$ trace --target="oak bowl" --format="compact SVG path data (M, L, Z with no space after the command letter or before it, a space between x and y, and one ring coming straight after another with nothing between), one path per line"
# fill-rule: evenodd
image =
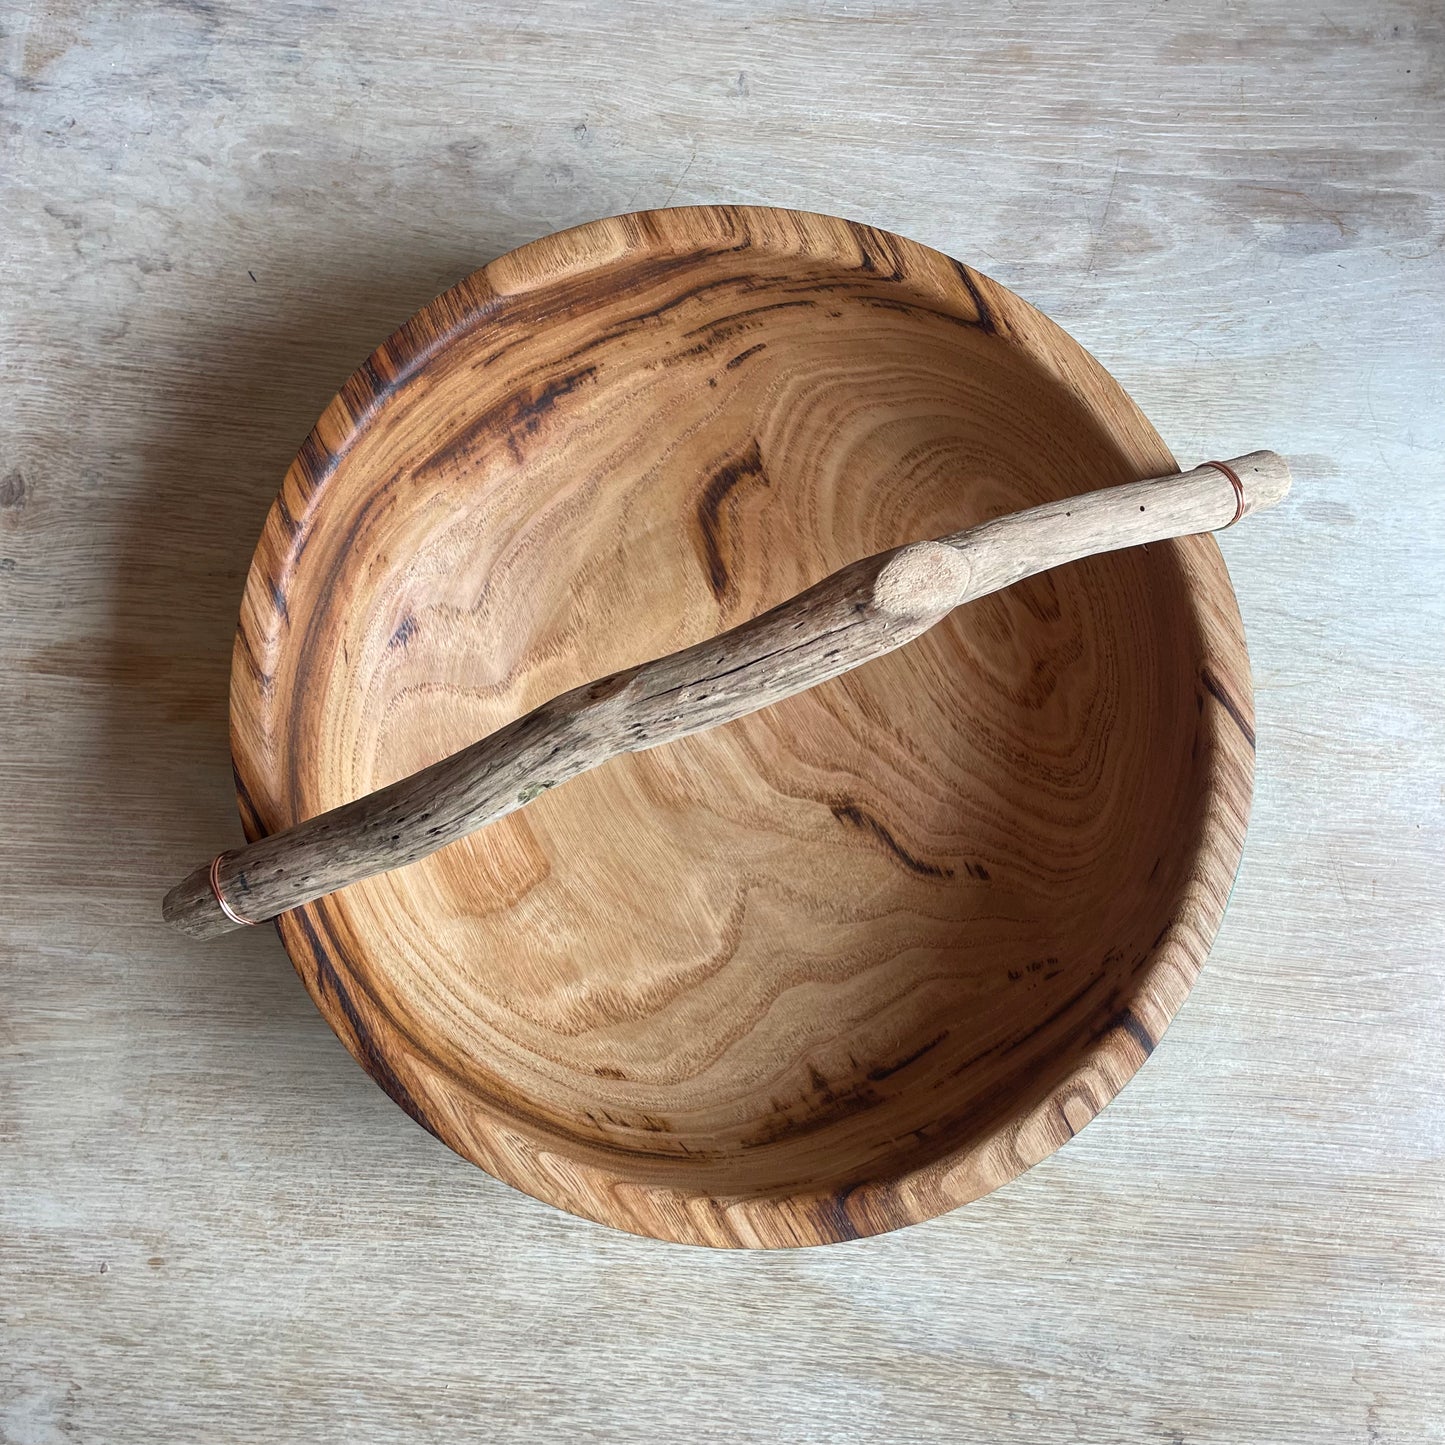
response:
M283 915L279 933L311 997L360 1064L420 1125L501 1180L573 1213L659 1239L722 1246L803 1246L867 1236L931 1217L991 1190L1056 1149L1092 1118L1147 1057L1192 984L1218 926L1241 851L1252 780L1251 684L1237 607L1216 543L1205 535L1082 561L970 605L903 650L759 714L653 752L623 756L439 854ZM861 224L777 209L672 209L600 221L526 245L460 282L387 340L348 382L299 452L265 526L245 592L232 676L232 744L242 818L253 840L411 773L582 681L692 643L755 615L851 560L1063 495L1178 470L1165 445L1123 391L1077 343L999 284L929 248Z

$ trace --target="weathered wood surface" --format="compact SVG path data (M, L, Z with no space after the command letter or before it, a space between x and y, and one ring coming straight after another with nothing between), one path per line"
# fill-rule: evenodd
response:
M551 789L620 755L655 748L740 718L823 683L907 644L961 606L1064 563L1116 550L1222 529L1281 500L1289 486L1288 466L1277 454L1257 451L1244 458L1049 502L935 539L915 542L851 563L762 614L692 646L580 685L411 775L199 865L165 895L163 917L183 932L202 939L251 926L366 878L413 863L535 801ZM416 620L408 615L399 628L408 651Z
M1441 1438L1442 1245L1442 597L1442 80L1438 8L1422 0L1337 12L1270 3L1152 6L1013 4L978 21L951 5L494 6L483 15L408 3L334 8L22 4L5 16L0 508L0 1436L8 1441L456 1437L485 1425L498 1439L967 1440L1411 1442ZM1297 463L1297 488L1277 521L1223 537L1251 641L1259 748L1254 816L1240 880L1210 965L1149 1066L1078 1140L986 1201L901 1234L801 1255L714 1255L651 1244L570 1219L499 1186L416 1129L355 1067L316 1013L268 930L197 949L154 922L155 892L234 821L226 753L226 688L237 599L260 522L295 446L360 356L418 305L489 257L562 225L642 206L710 200L771 202L859 216L970 259L1062 322L1122 379L1179 456L1222 455L1266 440Z

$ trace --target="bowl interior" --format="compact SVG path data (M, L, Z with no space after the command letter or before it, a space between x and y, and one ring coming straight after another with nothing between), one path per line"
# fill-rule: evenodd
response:
M903 651L732 726L605 765L458 845L299 912L282 930L315 997L372 1072L450 1144L529 1191L584 1213L684 1239L698 1230L646 1216L640 1201L835 1199L959 1166L914 1213L934 1212L1013 1173L1085 1123L1151 1048L1202 955L1192 942L1160 973L1170 930L1211 932L1215 900L1191 901L1221 764L1206 695L1200 588L1229 589L1186 545L1168 544L1073 564L963 609ZM238 694L238 769L255 829L272 828L353 798L462 747L564 689L735 625L853 559L1058 496L1169 468L1151 431L1075 350L1010 295L925 250L855 227L810 250L789 235L738 247L651 237L580 259L557 249L488 268L440 343L394 342L390 378L288 485L299 489L248 600L252 638ZM617 1206L599 1205L592 1181L606 1175ZM1105 1040L1115 1061L1087 1085Z

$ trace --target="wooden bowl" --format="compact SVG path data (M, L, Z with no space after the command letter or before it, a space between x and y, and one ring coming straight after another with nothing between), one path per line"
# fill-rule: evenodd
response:
M899 653L729 727L607 764L442 853L282 916L280 935L315 1003L360 1063L423 1127L500 1179L573 1213L660 1239L723 1246L782 1247L846 1240L926 1219L995 1188L1064 1143L1097 1113L1144 1060L1188 991L1218 927L1242 846L1252 778L1251 689L1239 615L1216 544L1207 536L1087 560L969 606ZM668 210L594 222L504 255L429 305L355 373L300 451L268 520L247 584L234 662L231 737L242 812L253 838L377 788L469 743L565 688L733 626L855 558L1079 490L1177 470L1169 451L1117 384L1069 337L998 284L930 249L875 229L818 215L734 207Z

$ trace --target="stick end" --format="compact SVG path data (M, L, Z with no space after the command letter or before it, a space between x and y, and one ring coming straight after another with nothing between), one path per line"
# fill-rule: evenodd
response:
M1284 457L1273 451L1258 450L1230 460L1227 464L1234 472L1242 485L1244 496L1243 516L1274 507L1288 494L1292 484L1291 470Z
M196 869L166 894L161 909L163 920L177 931L190 937L209 938L229 932L239 926L226 916L219 906L211 886L209 863Z

